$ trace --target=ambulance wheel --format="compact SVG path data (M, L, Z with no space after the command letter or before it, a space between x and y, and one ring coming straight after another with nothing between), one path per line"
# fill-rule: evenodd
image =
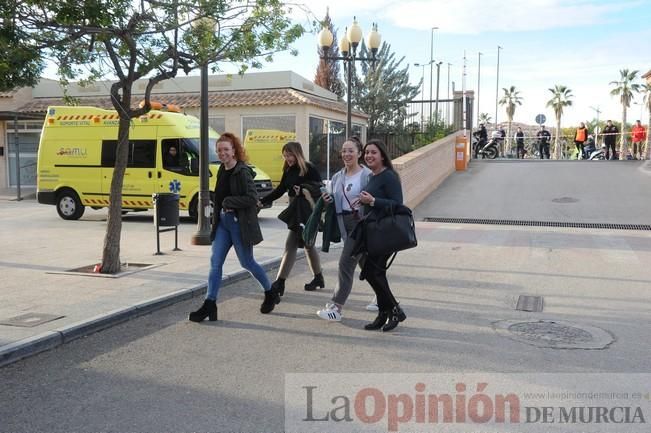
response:
M76 192L70 189L65 189L58 192L56 205L58 214L62 219L69 220L78 220L83 215L85 208Z
M197 222L198 218L198 208L197 210L198 202L198 194L196 194L191 201L189 205L188 210L189 215L193 222ZM210 205L213 210L214 210L214 195L212 191L210 193Z
M191 201L188 208L188 213L190 217L193 222L196 222L198 218L198 211L197 207L198 199L198 195L195 195Z

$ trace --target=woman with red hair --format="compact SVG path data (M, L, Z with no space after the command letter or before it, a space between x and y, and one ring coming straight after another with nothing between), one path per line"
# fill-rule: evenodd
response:
M224 133L218 138L216 146L217 154L221 163L217 173L214 194L214 207L211 237L212 247L206 297L204 303L197 311L190 313L189 320L195 322L202 322L207 316L210 321L217 321L217 310L216 301L221 283L224 263L229 250L234 247L238 258L243 268L250 272L263 288L265 297L260 309L263 314L271 312L280 300L278 294L271 290L271 284L264 270L255 260L253 254L253 246L259 243L263 240L257 216L257 193L253 180L254 172L246 163L245 151L238 137L230 133Z

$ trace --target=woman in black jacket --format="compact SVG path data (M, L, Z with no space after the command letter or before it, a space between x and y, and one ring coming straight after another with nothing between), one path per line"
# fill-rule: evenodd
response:
M372 212L381 212L395 205L403 205L403 198L400 179L394 169L383 142L379 140L370 140L364 147L364 159L367 166L371 171L372 175L364 191L360 192L359 201L365 205L365 214ZM379 311L377 318L370 324L365 325L365 329L370 330L381 329L386 332L395 328L398 324L406 319L406 315L399 305L392 292L386 277L386 265L390 255L375 256L367 255L363 268L362 273L376 294Z
M213 222L211 235L212 247L206 298L202 306L196 311L189 314L189 321L202 322L207 316L210 321L217 321L217 310L216 301L221 283L223 265L230 248L234 247L241 265L255 277L264 290L265 297L259 311L264 314L271 312L280 301L278 294L273 291L269 280L264 270L255 260L253 254L253 246L259 243L263 240L257 217L257 193L253 179L254 175L252 170L245 162L245 152L240 140L232 133L223 133L217 141L217 153L221 163L218 171L214 195L214 205Z
M282 151L284 161L282 178L278 186L270 193L260 200L259 207L267 205L278 199L286 192L292 202L297 196L304 194L303 190L308 186L312 187L316 184L321 184L321 178L315 167L305 159L301 144L297 142L288 142L283 146ZM310 291L325 287L318 251L314 246L308 247L302 243L302 232L290 229L288 234L282 259L276 279L272 285L274 291L283 296L285 288L285 281L288 277L295 262L297 249L301 246L305 248L308 264L314 276L313 280L303 286L305 290Z

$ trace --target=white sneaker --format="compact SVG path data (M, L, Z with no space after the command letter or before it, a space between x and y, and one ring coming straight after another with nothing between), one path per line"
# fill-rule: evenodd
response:
M336 305L328 303L324 309L317 311L317 315L321 318L328 321L334 321L338 322L341 321L342 315L340 311Z
M379 308L377 303L377 299L375 296L373 299L365 308L367 311L371 311L375 312L379 311Z

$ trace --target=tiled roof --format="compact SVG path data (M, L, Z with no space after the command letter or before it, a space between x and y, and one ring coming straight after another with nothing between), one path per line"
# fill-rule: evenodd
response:
M209 106L214 108L225 107L295 105L311 105L337 112L346 113L346 103L327 99L293 89L276 89L209 92ZM200 93L175 93L173 94L152 94L152 101L176 105L182 108L200 108ZM62 98L37 98L18 109L19 112L43 112L51 105L63 105ZM79 105L85 105L108 109L113 108L108 97L78 97ZM134 95L134 107L140 102L142 95ZM358 116L367 117L363 112L353 111Z
M2 92L0 92L0 98L10 98L14 96L17 92L18 91L14 89L14 90Z

